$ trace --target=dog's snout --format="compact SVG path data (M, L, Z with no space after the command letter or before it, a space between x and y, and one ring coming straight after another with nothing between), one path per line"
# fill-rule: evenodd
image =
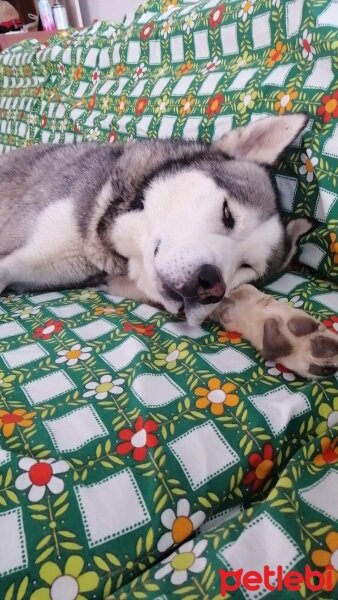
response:
M221 273L219 269L213 265L205 264L200 269L197 276L197 292L196 294L198 302L203 303L201 304L215 303L221 300L225 293L225 284Z

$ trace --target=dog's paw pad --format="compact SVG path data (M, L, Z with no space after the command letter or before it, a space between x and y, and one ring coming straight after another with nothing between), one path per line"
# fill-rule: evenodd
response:
M277 315L266 319L264 323L263 349L262 353L265 359L272 360L281 364L302 376L307 378L330 377L338 371L338 336L329 331L315 319L296 309L290 313Z

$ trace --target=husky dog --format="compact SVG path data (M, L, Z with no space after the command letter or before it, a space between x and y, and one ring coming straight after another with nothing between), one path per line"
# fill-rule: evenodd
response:
M220 320L225 327L238 330L267 358L281 361L305 377L328 376L338 369L338 343L334 336L313 319L264 295L247 283L261 281L281 271L295 251L296 241L311 228L307 219L295 219L284 229L278 206L278 191L269 168L304 128L308 118L304 114L270 117L229 133L211 145L197 142L148 141L109 145L86 143L75 145L41 145L12 152L0 158L0 292L8 287L19 292L88 285L106 279L110 293L160 304L175 315L183 306L189 325L196 325L210 315Z

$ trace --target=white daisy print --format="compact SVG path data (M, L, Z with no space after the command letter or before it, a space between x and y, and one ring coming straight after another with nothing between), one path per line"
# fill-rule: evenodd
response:
M64 484L63 480L55 476L67 472L70 468L68 463L63 460L56 461L53 458L39 461L29 457L24 457L19 462L19 467L25 472L18 476L15 482L15 486L17 490L23 490L31 488L28 495L29 502L39 502L43 497L47 489L53 494L59 494L63 492L64 488Z
M79 361L83 361L88 360L91 356L92 348L88 347L81 347L80 344L74 344L70 350L62 350L57 353L59 357L55 362L60 364L61 363L65 363L69 366L75 366Z
M197 15L194 13L190 14L188 14L185 18L185 20L183 26L183 30L188 34L190 33L193 28L194 28Z
M141 79L147 70L147 68L144 63L141 63L135 70L133 77L136 80Z
M170 580L173 585L182 585L187 581L189 573L193 574L202 572L205 569L207 562L206 558L201 556L207 545L207 540L200 540L195 546L192 540L179 547L177 552L175 552L161 562L162 566L155 574L155 579L161 579L170 573Z
M251 15L254 9L254 6L255 0L244 0L241 5L241 8L238 14L238 18L242 18L243 22L247 21L248 15Z
M289 303L292 307L297 308L301 307L305 303L301 299L299 295L296 295L289 300L285 296L284 298L280 298L279 301L283 303Z
M204 74L208 74L210 72L214 71L220 63L220 59L218 57L214 57L212 61L211 61L202 69L202 73Z
M164 552L170 548L173 545L182 543L185 539L189 538L194 531L205 521L205 513L200 510L190 515L190 502L186 499L180 499L177 504L176 513L170 508L166 509L161 515L161 522L169 531L161 536L157 545L158 552Z
M121 378L113 380L112 376L108 375L105 375L100 378L100 382L90 382L86 384L86 388L88 391L84 393L84 397L89 397L94 396L98 400L103 400L107 398L109 394L120 395L123 391L124 379Z
M99 138L99 129L97 128L93 128L95 129L91 129L88 135L88 139L90 139L92 141L97 141Z
M264 366L268 367L268 373L273 376L278 376L282 375L282 376L286 381L291 382L295 380L296 378L295 374L284 366L284 365L270 361L266 361Z
M307 31L309 30L305 29L303 33L301 38L299 38L299 42L303 49L302 54L303 58L307 59L308 61L312 61L316 52L315 48L311 45L312 38L312 34Z
M165 21L163 25L161 30L161 34L164 39L166 39L171 32L172 28L172 20L168 19L170 20Z
M13 314L13 316L21 318L21 319L25 320L29 318L34 315L38 314L41 308L41 306L30 307L28 306L21 309L16 310Z
M315 157L310 149L306 149L305 153L301 154L301 160L303 164L299 169L299 174L306 175L306 179L308 182L312 182L314 177L315 166L319 163L318 159Z

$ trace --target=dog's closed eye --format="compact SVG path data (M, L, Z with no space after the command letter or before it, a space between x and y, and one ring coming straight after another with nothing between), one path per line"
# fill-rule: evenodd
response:
M250 264L246 263L242 263L239 268L242 269L249 269L254 270L252 266Z
M226 228L231 229L233 229L234 225L234 219L229 209L228 204L226 200L224 200L223 207L223 222Z

